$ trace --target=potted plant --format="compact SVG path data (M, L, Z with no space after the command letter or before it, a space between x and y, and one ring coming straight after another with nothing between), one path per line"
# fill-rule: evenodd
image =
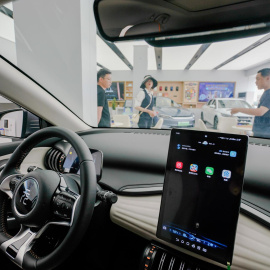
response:
M112 111L113 115L114 115L116 111L115 112L116 108L116 98L113 98L112 103Z

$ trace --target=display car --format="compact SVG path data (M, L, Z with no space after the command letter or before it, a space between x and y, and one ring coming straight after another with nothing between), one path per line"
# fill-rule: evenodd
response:
M207 104L203 105L201 115L201 119L205 122L207 122L213 125L214 129L217 129L220 117L232 117L231 113L230 112L232 108L252 108L250 104L244 100L240 99L232 98L215 98L210 100L209 100ZM238 118L237 119L237 124L240 125L251 125L253 124L254 116L249 115L242 113L238 113L233 116Z
M168 128L187 127L194 127L195 123L195 115L190 110L182 108L181 105L178 104L174 101L166 97L154 97L154 110L159 114L157 114L159 118L163 118L163 123L162 128Z
M196 55L206 49L206 43L239 41L242 45L246 46L246 38L268 38L270 16L269 1L186 1L136 0L62 1L24 0L14 1L12 7L7 6L7 1L0 0L0 19L14 20L15 44L0 38L0 95L18 105L15 111L0 111L1 139L11 139L0 144L0 269L31 269L156 270L219 270L223 269L242 270L270 270L270 169L267 162L270 156L270 141L266 138L197 130L185 128L179 129L99 128L97 124L96 61L96 23L98 28L98 35L109 46L119 53L113 41L144 39L156 48L174 46L185 54L187 44ZM219 72L215 69L211 74L214 82ZM189 74L189 67L180 74ZM225 44L225 52L232 47ZM13 47L16 54L8 54ZM116 69L113 75L121 77ZM124 70L125 75L129 76L131 72ZM210 74L204 71L197 76ZM177 50L173 50L173 61L175 57ZM186 80L194 79L190 74ZM265 60L258 65L265 65Z

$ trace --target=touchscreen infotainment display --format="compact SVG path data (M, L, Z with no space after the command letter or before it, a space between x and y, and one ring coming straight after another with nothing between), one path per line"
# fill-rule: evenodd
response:
M157 231L157 237L181 247L189 250L224 264L232 263L232 259L236 230L240 207L248 139L243 135L238 135L188 130L172 129L171 135L161 205Z
M76 152L73 147L71 147L67 155L63 165L64 172L69 173L80 174L79 160ZM98 150L93 149L89 149L90 153L91 152L95 166L97 178L98 182L101 178L102 172L103 156L102 152Z

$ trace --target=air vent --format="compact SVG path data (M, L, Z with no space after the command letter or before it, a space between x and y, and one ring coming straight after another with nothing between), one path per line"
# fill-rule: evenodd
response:
M175 251L171 252L155 244L151 244L145 248L144 254L143 256L143 260L139 269L160 270L160 269L167 270L185 269L196 270L222 270L223 268L194 258L186 255L186 254L179 252L175 253ZM195 244L191 244L191 247L195 248L195 245L197 250L201 249L200 244L198 247L197 243ZM189 243L188 240L184 242ZM204 249L202 246L202 250Z
M52 148L47 152L45 159L46 167L49 169L59 172L63 172L63 165L66 157L64 153L58 149Z

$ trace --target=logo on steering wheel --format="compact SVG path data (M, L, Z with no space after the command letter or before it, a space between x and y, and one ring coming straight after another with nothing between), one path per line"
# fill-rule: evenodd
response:
M39 196L39 188L38 183L35 179L31 177L30 179L30 177L21 182L15 194L15 208L19 214L24 215L28 214L32 211L36 204Z
M30 194L30 189L25 189L27 190L23 191L23 195L21 197L20 202L22 202L25 206L27 204L26 201L29 200Z

